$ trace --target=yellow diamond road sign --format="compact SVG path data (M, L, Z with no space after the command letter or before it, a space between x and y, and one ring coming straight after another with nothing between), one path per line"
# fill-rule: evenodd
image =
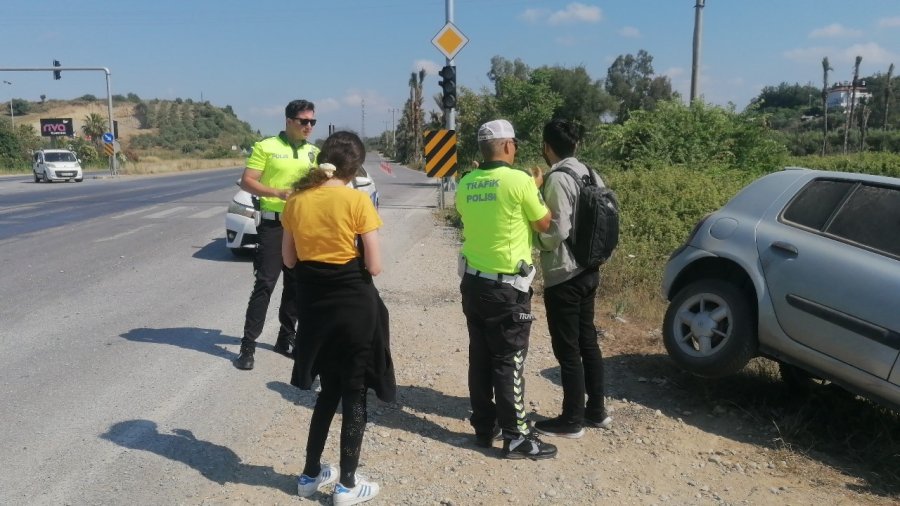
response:
M437 34L432 40L433 45L439 49L448 59L453 59L458 52L465 46L469 39L452 24L448 22Z

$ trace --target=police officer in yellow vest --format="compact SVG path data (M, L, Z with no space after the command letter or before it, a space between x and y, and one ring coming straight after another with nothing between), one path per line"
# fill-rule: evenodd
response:
M253 369L256 341L262 331L270 299L280 273L284 273L283 290L279 312L280 327L275 346L275 351L291 357L296 336L297 318L296 289L293 271L283 265L281 256L282 230L280 215L294 183L309 172L310 168L315 167L319 149L307 140L316 123L314 103L304 100L294 100L285 107L286 120L285 129L276 136L264 139L256 143L241 179L241 188L260 198L260 219L257 227L258 247L254 260L255 282L247 308L244 331L239 357L235 361L235 366L240 369Z
M480 150L485 162L459 180L456 196L456 207L462 218L464 239L459 266L462 305L469 333L469 388L472 413L470 421L476 433L476 444L490 448L495 439L503 438L503 457L513 459L538 459L555 457L556 446L540 441L531 430L525 416L523 365L528 347L531 321L531 282L536 271L531 260L532 230L543 232L550 226L551 214L537 190L541 181L524 172L511 168L517 149L514 129L508 121L499 119L481 125L477 135Z

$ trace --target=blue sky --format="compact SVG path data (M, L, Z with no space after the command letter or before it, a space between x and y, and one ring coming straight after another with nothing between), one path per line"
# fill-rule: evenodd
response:
M361 131L370 136L392 127L392 110L401 108L409 94L409 73L426 68L426 108L436 108L430 97L439 91L437 72L445 58L430 42L445 22L445 0L169 0L112 2L91 0L3 0L0 28L4 40L0 68L49 66L55 58L65 66L110 68L113 94L135 93L145 99L201 98L219 106L231 105L239 116L267 135L283 128L283 105L296 97L315 101L320 122L313 136L323 138L329 125ZM821 85L821 58L828 56L835 70L830 81L851 79L854 56L863 56L861 74L885 73L890 63L900 64L900 2L885 0L707 0L703 15L703 40L701 92L707 102L724 105L732 101L741 110L764 86L798 82ZM543 65L584 66L594 79L602 79L616 56L644 49L652 55L655 72L670 76L676 90L688 97L695 0L454 0L454 23L470 40L456 58L459 85L477 90L492 85L486 76L492 55L521 59L532 68ZM56 82L48 72L0 73L11 85L0 85L0 102L13 97L37 101L42 93L51 98L72 98L87 94L105 98L106 90L102 72L69 72Z

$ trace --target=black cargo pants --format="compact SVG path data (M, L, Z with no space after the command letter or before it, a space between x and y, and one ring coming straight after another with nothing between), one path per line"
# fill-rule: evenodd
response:
M470 421L477 434L491 434L496 424L502 429L504 438L511 439L530 433L525 416L523 369L528 347L530 328L533 318L530 307L531 294L518 291L509 284L465 274L462 279L460 287L463 311L466 317L469 336L469 366L468 375L470 399L472 410Z

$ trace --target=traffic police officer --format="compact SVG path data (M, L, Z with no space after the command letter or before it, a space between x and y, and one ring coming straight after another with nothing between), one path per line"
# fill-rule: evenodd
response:
M241 179L241 188L260 198L260 217L257 228L258 248L254 259L255 283L247 307L244 331L239 357L235 361L235 366L240 369L253 369L256 341L262 331L270 299L280 273L284 272L283 289L279 312L280 328L275 346L277 352L290 356L295 342L297 321L296 289L293 271L283 265L281 256L282 230L280 214L291 191L293 183L308 173L311 167L315 167L318 148L307 140L316 123L314 103L304 100L294 100L285 107L285 129L276 136L263 139L255 144Z
M556 447L541 441L531 432L525 415L523 366L527 352L531 320L531 282L536 271L531 261L532 229L543 233L550 226L551 214L541 198L538 187L541 181L511 167L518 147L514 129L508 121L500 119L484 123L477 132L479 147L485 162L460 180L456 195L456 206L464 225L464 237L459 266L463 312L466 317L469 336L469 389L472 414L470 421L475 431L477 445L487 448L502 435L504 457L512 459L555 457Z

